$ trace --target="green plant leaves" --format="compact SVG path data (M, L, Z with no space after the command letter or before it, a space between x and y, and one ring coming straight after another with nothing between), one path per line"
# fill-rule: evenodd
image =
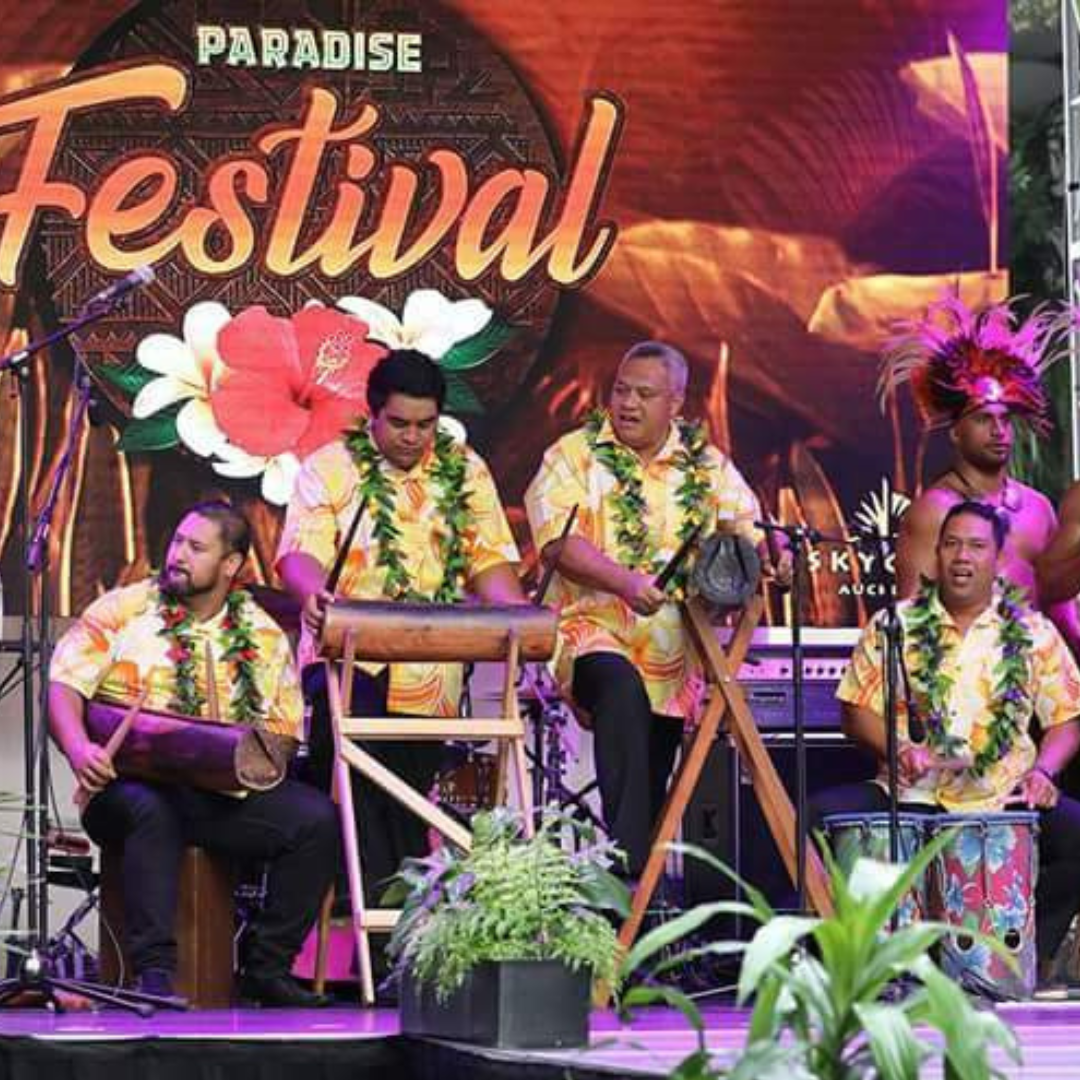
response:
M578 850L572 859L561 845L562 831L572 827L566 815L548 815L533 837L522 837L520 818L501 810L474 817L473 846L469 852L443 851L421 860L408 860L397 878L407 888L402 917L391 937L390 949L399 967L408 969L417 982L432 985L438 998L444 999L460 986L469 971L482 961L546 959L559 960L575 970L585 969L609 985L615 983L618 943L612 924L593 907L592 899L605 870L617 856L611 844L594 842ZM614 902L627 899L625 887L617 883L604 894Z
M159 451L173 448L180 444L176 426L176 419L182 404L177 403L145 419L134 419L127 424L117 445L117 449L126 453Z
M757 1042L749 1046L729 1072L725 1074L725 1080L816 1080L814 1073L810 1071L797 1047L786 1046L771 1042Z
M621 998L620 1009L625 1010L640 1006L649 1006L661 1003L676 1009L682 1014L696 1034L699 1049L704 1050L704 1020L695 1002L688 995L674 987L654 985L641 985L632 988Z
M787 956L796 944L816 929L822 921L816 917L776 915L757 931L745 955L739 980L737 999L740 1004L745 1003L757 988L763 976L775 962Z
M634 970L642 965L648 959L701 928L707 922L719 915L742 915L757 918L755 910L749 905L735 901L718 901L699 905L657 926L639 938L627 954L622 966L623 973Z
M916 1038L910 1022L902 1010L892 1005L873 1003L863 1003L854 1005L854 1011L868 1037L870 1050L881 1080L919 1080L919 1070L922 1062L930 1054Z
M716 914L737 911L765 921L745 950L738 988L738 1002L754 1001L744 1052L727 1072L708 1062L699 1030L698 1050L681 1064L683 1080L781 1080L917 1080L928 1058L943 1056L949 1080L1001 1080L990 1064L990 1046L999 1045L1015 1060L1020 1060L1016 1037L998 1015L977 1010L961 988L936 968L927 951L952 928L943 923L921 922L888 932L889 921L902 898L956 831L937 837L904 867L858 860L849 880L826 849L824 855L831 874L835 913L826 919L774 914L762 896L749 892L751 905L725 902L700 906L644 936L628 954L624 968L630 970L674 945L681 932L692 933ZM715 942L665 958L652 969L653 975L693 956L736 954L744 947L741 942ZM645 986L627 993L623 1004L664 1002L682 1008L672 988ZM903 999L893 1002L882 998L901 976L915 984ZM723 875L737 881L736 875L715 860L685 847L676 848L713 866ZM920 1024L937 1029L944 1037L944 1045L917 1037ZM1005 956L1004 945L974 931L975 939Z

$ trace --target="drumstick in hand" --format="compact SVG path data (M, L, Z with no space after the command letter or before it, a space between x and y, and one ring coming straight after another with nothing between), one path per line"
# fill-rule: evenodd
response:
M150 693L150 687L146 686L136 702L132 705L109 737L104 748L105 753L110 761L120 747L140 713ZM84 810L91 796L91 792L80 784L74 793L73 801L80 811Z
M537 606L543 605L545 599L578 512L579 504L574 504L555 543L555 547L537 587L533 602Z
M337 554L332 568L324 586L325 591L333 595L336 591L349 553L352 547L358 527L367 505L367 499L365 496L360 502Z
M699 523L683 541L678 549L656 576L654 584L657 589L663 591L667 588L695 545L702 530L702 523Z
M208 710L208 719L213 722L220 722L220 708L215 675L215 666L212 643L209 639L206 639L204 652Z

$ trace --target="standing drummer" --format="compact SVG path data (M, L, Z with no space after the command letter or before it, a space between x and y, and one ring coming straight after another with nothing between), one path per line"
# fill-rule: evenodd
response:
M590 715L594 732L597 773L606 827L627 854L629 877L638 878L648 858L652 834L686 720L694 716L704 688L700 667L685 637L675 596L657 587L655 577L685 541L701 527L710 532L719 520L756 542L757 499L730 459L709 443L704 428L680 418L688 381L687 362L678 349L648 340L633 346L621 361L611 393L609 411L595 413L583 427L564 436L549 449L525 496L534 542L544 562L558 559L551 597L560 610L559 677L579 707ZM560 534L576 506L575 526L563 544ZM788 577L791 567L785 556L781 573Z
M520 560L492 476L482 458L439 426L447 385L438 364L419 351L391 350L372 370L367 386L368 418L359 418L351 432L308 457L295 483L278 552L277 569L287 589L302 604L303 636L300 648L304 691L312 707L309 760L314 783L329 791L333 754L324 664L315 662L316 645L331 597L325 588L328 571L361 503L364 512L340 577L337 594L349 599L454 604L471 595L493 605L526 603L514 565ZM352 702L356 715L430 717L458 715L464 673L461 664L405 663L367 666L355 676ZM425 823L372 783L355 784L354 796L368 900L372 904L405 857L423 855L428 847ZM430 790L443 750L432 743L378 740L362 746L418 791Z
M1080 903L1080 803L1059 793L1057 778L1080 746L1080 671L1061 634L1045 616L1029 608L1020 590L997 576L1008 525L1006 517L984 502L962 501L946 511L936 545L936 581L925 580L916 596L897 605L903 636L903 661L912 700L905 702L904 679L898 677L899 797L903 810L979 814L1024 807L1040 811L1040 871L1036 894L1037 952L1045 973ZM812 814L816 821L829 814L882 812L888 809L886 755L887 736L883 702L882 618L881 612L863 632L838 691L845 734L874 753L881 765L877 781L829 789L813 798ZM1030 729L1034 718L1043 732L1037 748Z
M50 729L80 784L91 796L83 812L83 826L97 843L122 849L122 880L127 948L138 991L172 999L178 955L174 927L182 852L187 844L269 864L267 902L247 938L241 993L245 999L262 1005L296 1007L327 1005L327 999L302 987L288 973L336 867L339 839L334 807L327 797L304 784L286 779L270 791L250 792L244 797L117 776L106 750L88 737L85 715L90 698L125 706L144 698L146 709L190 718L254 726L296 742L302 719L302 699L287 637L235 582L251 543L247 519L226 502L197 503L184 513L171 539L160 576L108 592L92 603L56 646L49 671Z

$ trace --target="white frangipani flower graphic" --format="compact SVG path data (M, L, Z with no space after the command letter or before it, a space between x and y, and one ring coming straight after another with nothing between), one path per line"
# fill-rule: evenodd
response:
M301 466L300 460L293 453L283 453L270 458L253 455L227 442L216 450L221 460L215 460L212 464L214 471L220 475L234 479L247 479L261 476L261 494L267 502L280 506L287 504Z
M392 349L414 349L436 360L440 359L458 343L475 336L490 322L493 313L491 308L479 299L451 301L435 289L414 290L406 300L401 318L382 305L360 297L341 297L336 304L341 309L362 319L369 327L368 337Z
M456 418L443 413L438 417L438 427L449 435L456 442L463 445L467 443L468 439L468 434L464 425Z
M140 390L131 408L136 419L146 419L180 400L185 402L177 415L176 426L178 436L193 452L204 457L212 457L226 442L226 437L216 423L209 402L210 395L225 370L216 345L218 333L231 319L229 311L221 303L209 301L195 304L184 315L182 340L170 334L154 333L141 340L135 353L140 366L159 375Z

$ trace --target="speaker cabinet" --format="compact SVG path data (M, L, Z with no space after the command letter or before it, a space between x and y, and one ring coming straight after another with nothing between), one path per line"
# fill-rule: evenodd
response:
M683 821L683 839L708 851L737 872L748 883L762 890L773 906L780 910L794 910L798 894L787 873L737 752L727 736L720 736L713 746ZM806 773L808 797L833 786L872 779L875 770L873 760L838 733L811 732L806 738ZM688 857L684 861L684 899L686 906L721 899L741 898L733 884L705 864ZM796 781L796 758L792 735L787 732L766 734L763 739L786 789L794 801ZM726 930L738 934L745 928L728 923Z

